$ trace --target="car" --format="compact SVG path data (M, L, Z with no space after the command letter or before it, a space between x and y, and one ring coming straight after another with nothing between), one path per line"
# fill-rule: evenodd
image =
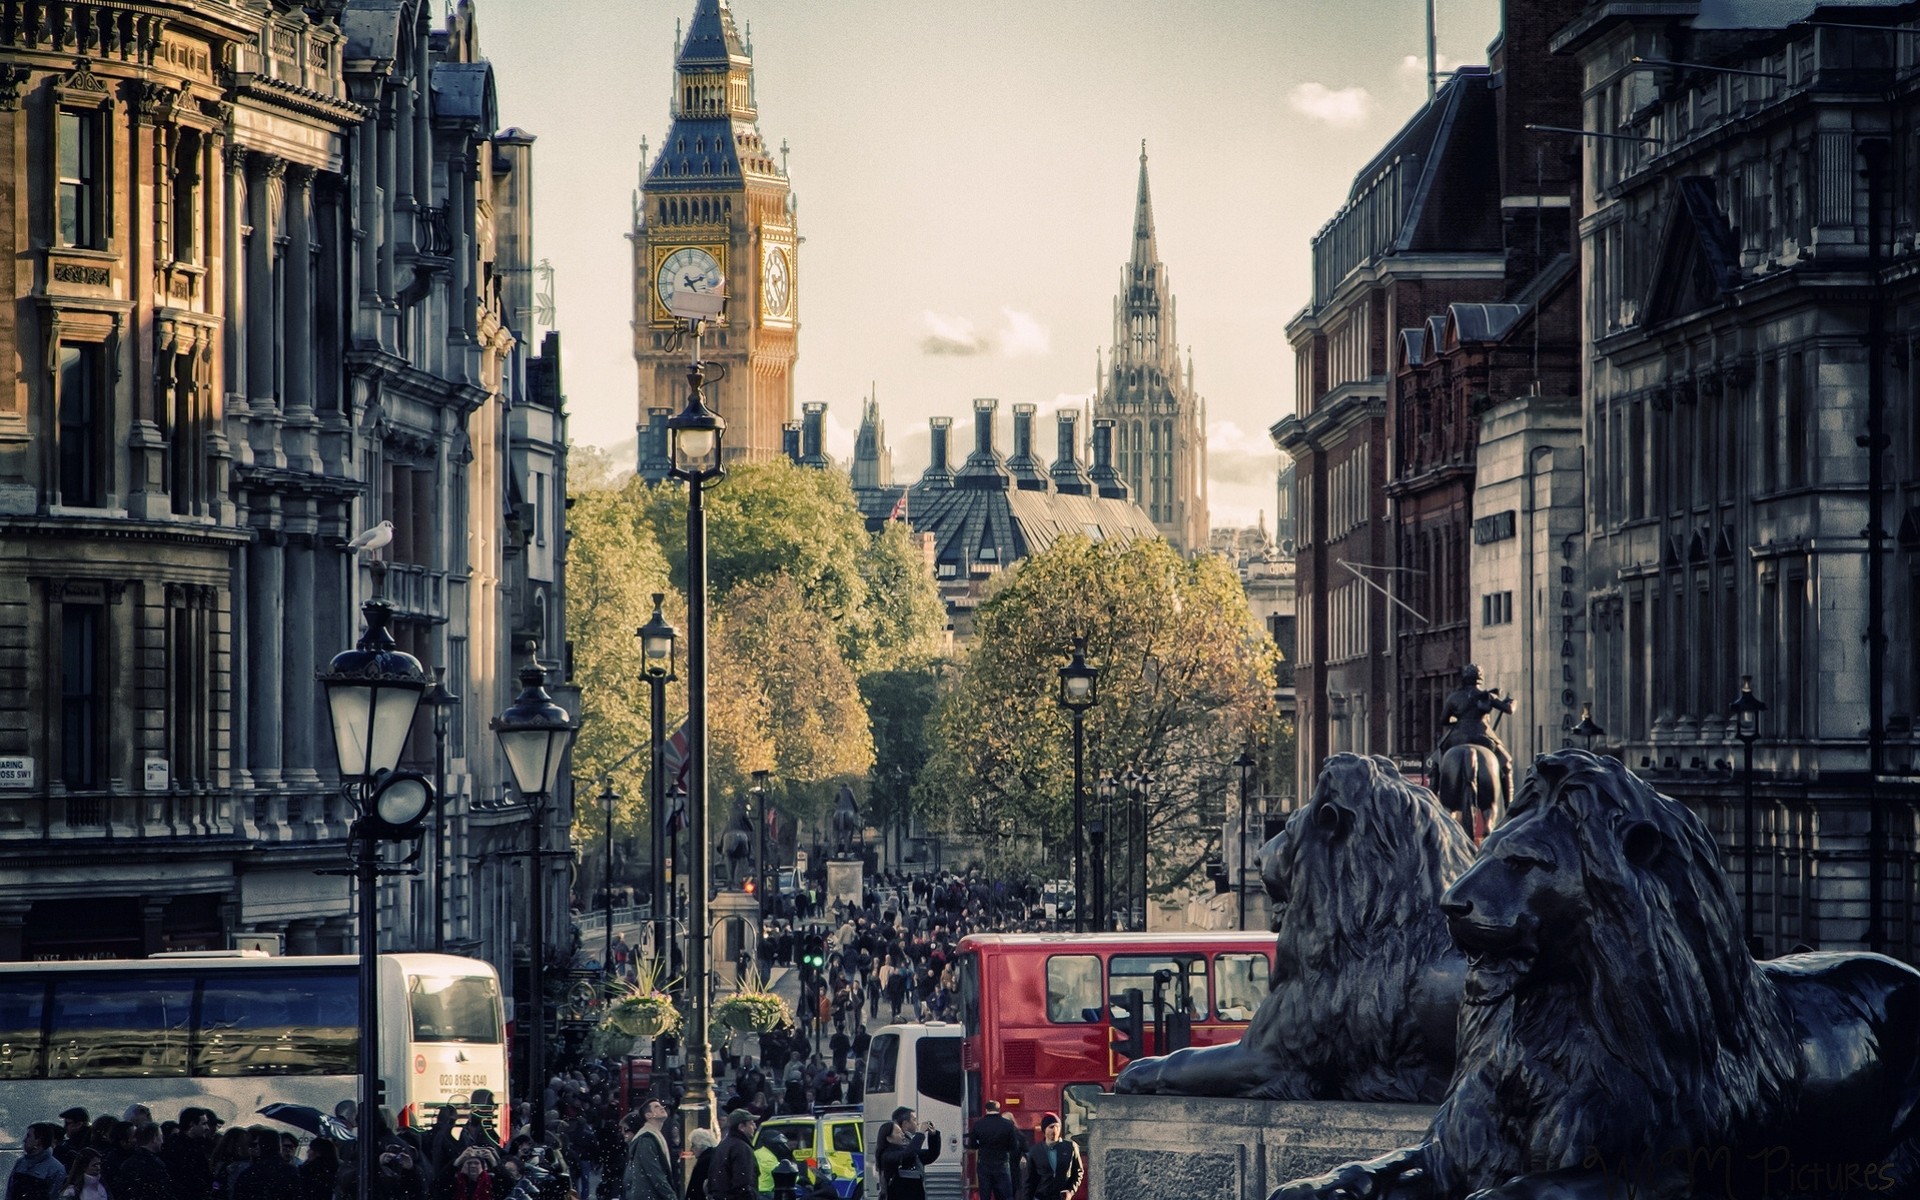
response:
M760 1125L762 1130L778 1130L786 1137L797 1161L813 1160L817 1170L830 1173L838 1200L863 1200L866 1163L863 1110L861 1105L818 1106L813 1113L772 1116Z

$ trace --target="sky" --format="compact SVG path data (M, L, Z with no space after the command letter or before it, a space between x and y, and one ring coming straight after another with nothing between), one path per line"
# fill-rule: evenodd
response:
M863 398L877 395L899 481L915 478L927 463L928 417L953 416L964 446L975 397L999 398L1004 448L1012 402L1079 405L1094 388L1096 353L1111 343L1113 303L1130 245L1141 141L1146 140L1158 247L1177 301L1177 340L1192 350L1196 388L1206 402L1212 525L1271 524L1279 456L1266 430L1293 409L1293 360L1283 326L1310 298L1310 239L1340 206L1355 173L1426 100L1425 2L1412 0L730 0L737 24L751 33L760 131L774 148L785 142L802 239L794 281L801 320L795 401L828 404L828 451L849 457ZM643 137L657 150L668 128L675 27L691 17L695 0L475 0L482 48L496 69L500 122L535 135L534 254L551 262L572 439L631 461L637 407L629 233ZM1435 0L1440 69L1481 62L1498 27L1499 0Z

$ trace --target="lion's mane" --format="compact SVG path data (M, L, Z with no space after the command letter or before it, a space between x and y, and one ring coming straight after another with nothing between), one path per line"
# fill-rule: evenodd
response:
M1460 961L1437 904L1441 893L1473 862L1474 848L1460 826L1426 789L1404 779L1387 759L1342 753L1327 760L1310 801L1291 818L1261 867L1270 887L1286 894L1278 919L1272 989L1248 1033L1273 1039L1264 1049L1298 1068L1252 1094L1274 1098L1438 1102L1451 1069L1451 1046L1432 1046L1431 1021L1422 1022L1422 1008L1431 1009L1435 965Z
M1527 823L1565 817L1558 830L1576 852L1589 914L1576 922L1540 912L1538 938L1574 969L1555 979L1535 981L1490 1004L1462 1008L1458 1076L1433 1125L1428 1154L1440 1195L1458 1194L1516 1175L1607 1161L1631 1165L1675 1152L1710 1155L1722 1147L1751 1145L1797 1103L1797 1046L1788 1007L1742 945L1742 915L1706 827L1684 806L1659 794L1612 759L1569 750L1537 759L1502 828L1516 834Z

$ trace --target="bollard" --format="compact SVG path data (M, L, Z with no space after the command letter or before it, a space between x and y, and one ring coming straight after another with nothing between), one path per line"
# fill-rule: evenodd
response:
M795 1188L798 1170L791 1160L781 1160L772 1169L773 1188L772 1193L773 1200L795 1200Z

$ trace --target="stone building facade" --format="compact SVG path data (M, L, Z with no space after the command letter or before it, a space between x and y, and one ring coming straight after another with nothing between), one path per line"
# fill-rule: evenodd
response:
M785 167L785 144L776 152L759 132L750 45L738 30L726 0L699 0L677 53L670 127L657 155L644 162L633 208L634 350L639 376L639 473L651 479L664 468L664 416L685 406L688 351L661 296L661 278L705 284L700 272L709 270L729 298L725 317L712 323L701 348L703 360L719 365L704 389L705 402L728 422L723 449L728 460L766 461L781 453L781 430L793 416L798 333L798 237L794 202Z
M12 231L0 341L18 371L0 397L0 797L0 959L131 955L229 946L244 938L299 954L351 949L353 905L342 879L314 874L344 862L347 825L316 668L358 637L360 602L382 594L398 608L397 636L462 699L451 726L448 800L429 874L388 884L380 923L387 946L433 946L437 914L449 943L508 964L514 931L487 926L497 881L469 867L489 837L477 813L504 788L484 720L510 701L509 633L537 631L550 656L562 645L564 418L553 351L534 359L517 333L505 282L530 269L528 158L495 130L495 93L468 2L436 30L427 0L211 5L154 3L11 6L0 18L3 226ZM509 506L516 465L534 462L552 507ZM394 541L372 559L345 551L347 538L388 519ZM433 771L431 718L423 711L405 761Z
M1702 812L1720 836L1738 883L1752 849L1756 934L1763 948L1871 946L1914 959L1916 712L1920 712L1920 587L1920 430L1913 363L1920 318L1920 157L1920 26L1905 5L1847 5L1843 22L1790 23L1791 11L1595 3L1559 34L1555 47L1581 67L1586 127L1615 136L1589 144L1582 182L1584 437L1587 449L1586 536L1579 602L1591 624L1589 688L1602 746ZM1746 675L1766 705L1755 750L1759 812L1755 846L1745 844L1739 745L1729 707Z

